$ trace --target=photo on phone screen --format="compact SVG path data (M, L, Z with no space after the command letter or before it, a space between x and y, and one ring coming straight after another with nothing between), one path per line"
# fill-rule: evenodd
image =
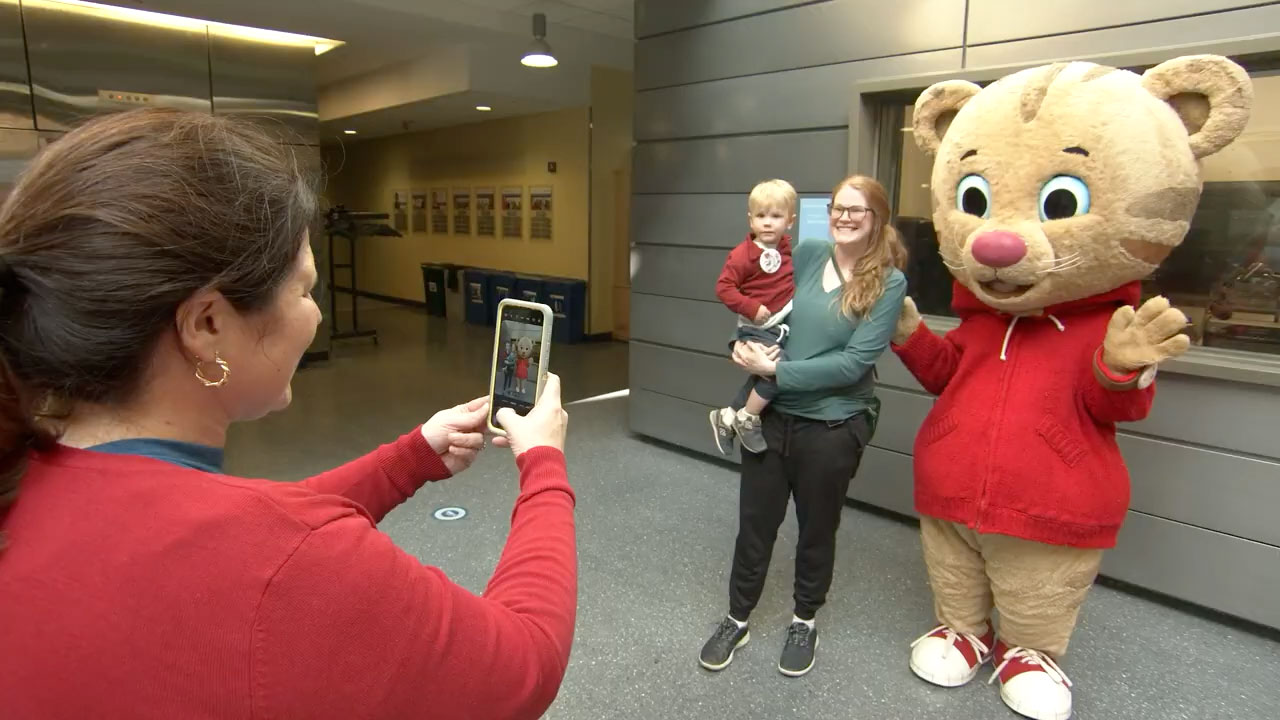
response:
M544 327L545 319L543 311L534 307L504 304L498 322L490 420L492 426L497 427L496 414L501 408L508 407L525 416L536 402L539 377L544 359L543 344L550 341Z

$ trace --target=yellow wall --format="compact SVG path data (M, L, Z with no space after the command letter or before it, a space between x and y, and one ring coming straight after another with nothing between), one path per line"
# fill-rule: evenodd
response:
M472 236L414 233L399 237L370 237L357 242L360 290L417 301L425 300L420 263L439 262L582 279L588 279L588 132L586 107L573 109L355 142L325 148L324 157L328 177L327 198L352 210L392 212L393 192L401 189L427 192L436 187L472 187ZM475 237L474 188L493 187L500 206L502 187L517 185L524 188L525 222L523 239L502 238L500 214L496 237ZM550 241L529 239L528 187L544 185L553 187L553 236ZM345 286L346 271L338 270L337 285ZM549 160L557 163L557 173L546 171Z
M629 301L629 263L619 263L620 258L629 258L629 237L628 228L633 128L634 88L632 72L593 66L591 78L591 109L592 131L591 154L591 251L589 293L589 333L613 332L617 337L627 337L627 307L616 307Z

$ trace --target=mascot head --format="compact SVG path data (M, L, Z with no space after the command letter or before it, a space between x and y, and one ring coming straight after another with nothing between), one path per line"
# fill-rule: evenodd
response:
M987 305L1007 313L1034 313L1049 306L1100 294L1149 275L1185 237L1202 191L1198 160L1223 148L1243 131L1251 109L1252 87L1246 72L1232 61L1216 56L1189 56L1166 61L1142 75L1080 61L1026 69L983 88L966 81L945 81L929 87L916 101L913 131L920 149L936 157L931 183L940 254L955 278Z
M528 337L521 337L517 342L517 352L520 357L527 358L531 356L533 348L533 340Z

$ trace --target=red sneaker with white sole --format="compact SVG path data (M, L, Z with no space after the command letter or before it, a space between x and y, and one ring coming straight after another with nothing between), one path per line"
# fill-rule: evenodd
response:
M1001 684L1001 697L1008 707L1023 716L1037 720L1068 720L1072 714L1071 681L1051 657L1042 652L1026 648L1006 645L1003 641L997 641L994 655L997 665L989 682L994 682L998 678Z
M917 676L931 683L944 687L956 687L966 684L976 676L981 666L991 658L991 650L994 640L994 633L990 628L981 636L958 632L946 625L941 625L915 641L911 645L910 667Z

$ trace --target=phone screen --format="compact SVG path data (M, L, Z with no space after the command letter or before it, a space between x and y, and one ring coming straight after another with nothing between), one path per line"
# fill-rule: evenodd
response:
M508 407L523 416L531 410L536 399L542 347L544 316L539 310L517 306L505 305L498 323L496 365L493 375L494 383L490 420L497 427L496 414L501 408Z

